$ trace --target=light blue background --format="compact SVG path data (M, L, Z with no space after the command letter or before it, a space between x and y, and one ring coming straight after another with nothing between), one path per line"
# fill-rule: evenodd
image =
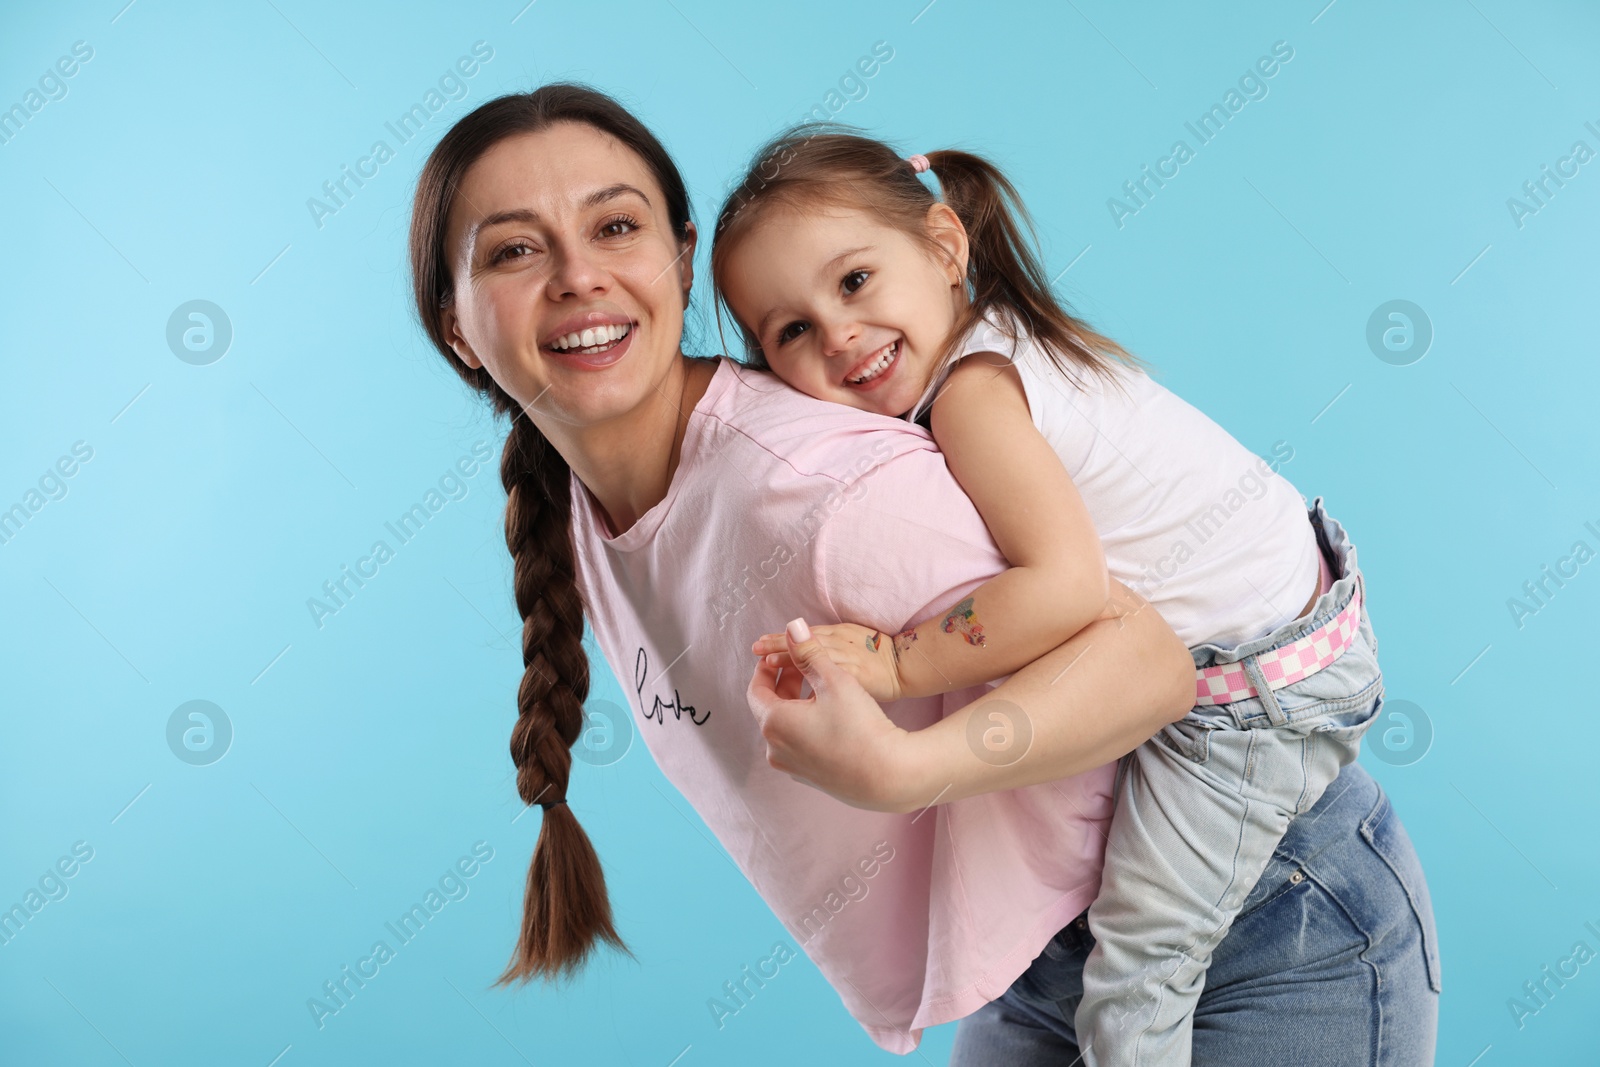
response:
M787 934L639 745L611 767L577 766L572 801L604 860L620 929L640 962L607 955L569 990L489 991L511 945L538 814L520 816L507 745L521 669L494 463L319 630L305 605L473 445L501 434L413 325L403 253L410 194L425 152L452 120L494 95L572 76L614 91L659 133L684 169L703 225L752 146L817 103L877 40L895 56L839 114L916 151L963 144L993 155L1013 175L1036 215L1051 275L1081 314L1154 364L1163 381L1259 452L1290 443L1284 474L1347 525L1362 553L1390 696L1422 707L1434 733L1431 750L1405 766L1362 757L1390 792L1425 862L1440 926L1445 981L1439 1064L1592 1064L1600 1035L1600 963L1589 964L1519 1029L1506 1002L1600 924L1591 670L1600 563L1589 564L1519 629L1506 602L1600 525L1594 412L1600 161L1591 162L1520 228L1505 203L1580 140L1600 151L1599 16L1590 4L1455 0L1392 9L1361 1L1187 5L805 2L774 7L710 0L350 6L259 0L236 5L113 0L89 5L9 5L0 39L0 106L10 107L78 39L95 55L0 151L5 317L0 409L0 507L11 507L79 440L94 454L1 550L0 906L10 906L80 839L95 855L0 953L0 1041L6 1062L93 1064L604 1063L658 1065L903 1062L872 1046L807 959L792 962L719 1031L706 1001ZM305 1004L479 840L495 850L469 887L320 1031ZM480 39L495 51L467 88L320 229L305 204ZM1122 229L1105 205L1205 112L1279 39L1295 57ZM233 323L232 348L209 367L180 362L164 339L169 314L190 299L214 300ZM1394 367L1367 348L1367 317L1391 298L1419 303L1436 331L1425 359ZM220 704L236 731L225 759L197 768L167 748L167 718L193 698ZM930 1029L915 1060L944 1063L955 1028ZM594 699L625 700L599 660Z

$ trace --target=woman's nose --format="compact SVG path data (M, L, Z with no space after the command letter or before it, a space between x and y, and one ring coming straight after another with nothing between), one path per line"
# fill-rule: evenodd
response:
M553 299L574 296L582 296L605 291L609 283L609 275L600 265L589 248L580 244L558 246L552 259L552 270L547 286L547 293Z

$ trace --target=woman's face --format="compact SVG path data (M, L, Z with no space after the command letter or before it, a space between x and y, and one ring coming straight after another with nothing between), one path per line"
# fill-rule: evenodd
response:
M486 367L496 382L516 399L546 433L560 423L586 428L629 413L653 396L679 353L683 313L692 282L693 232L681 243L672 231L664 196L645 162L616 139L586 124L562 121L536 133L518 134L500 141L467 170L451 208L446 239L453 283L453 301L443 310L445 333L457 355L470 367Z

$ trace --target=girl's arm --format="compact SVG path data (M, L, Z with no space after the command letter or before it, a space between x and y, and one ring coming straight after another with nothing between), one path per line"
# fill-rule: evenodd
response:
M1120 758L1189 711L1196 698L1192 655L1149 602L1114 580L1106 609L1096 621L1055 649L1019 670L997 688L926 728L907 734L886 769L892 805L884 810L911 811L976 795L1027 786L1079 774ZM987 758L979 758L973 737L984 737Z
M893 636L850 623L814 626L812 630L834 661L854 675L875 698L886 701L937 694L986 682L1012 673L1056 647L1101 615L1107 604L1109 579L1100 542L1087 510L1058 456L1033 424L1019 374L1009 360L991 353L974 353L953 368L932 407L931 430L948 467L979 512L994 541L1011 566L941 614ZM752 651L777 663L785 649L784 634L772 633L756 641Z
M924 728L910 732L898 726L797 619L780 664L759 664L746 693L768 748L768 764L851 805L872 810L905 813L981 794L1019 788L1080 774L1120 757L1187 712L1196 694L1191 654L1151 606L1114 580L1106 612L1082 632L1017 672L999 688ZM811 685L812 695L801 699L803 680Z
M1019 373L1008 359L993 353L973 353L953 367L931 408L931 431L954 477L970 498L1011 567L985 583L944 614L895 636L899 675L904 696L928 695L989 681L1021 669L1084 628L1105 611L1110 587L1102 546L1087 509L1056 452L1034 426Z
M758 662L747 694L768 749L768 763L856 807L899 812L1079 774L1123 755L1187 712L1196 698L1192 655L1156 610L1114 580L1102 616L1058 647L1014 673L1004 684L921 729L909 731L896 724L820 641L797 632L797 644L784 637L783 653ZM817 531L814 547L820 599L830 617L870 619L876 626L897 625L921 604L1001 572L1004 561L975 508L951 479L945 458L926 441L889 457L872 476L871 507L843 507ZM950 522L936 529L928 516L949 512ZM895 552L863 552L863 546L896 546ZM802 698L804 680L813 692Z

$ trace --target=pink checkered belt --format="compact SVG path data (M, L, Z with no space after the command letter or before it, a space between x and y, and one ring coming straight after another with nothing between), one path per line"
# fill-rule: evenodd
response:
M1360 627L1363 592L1359 577L1353 595L1342 611L1327 623L1296 641L1256 654L1257 662L1270 690L1277 690L1300 681L1332 664L1352 642ZM1226 704L1260 695L1241 662L1234 662L1196 670L1196 705Z

